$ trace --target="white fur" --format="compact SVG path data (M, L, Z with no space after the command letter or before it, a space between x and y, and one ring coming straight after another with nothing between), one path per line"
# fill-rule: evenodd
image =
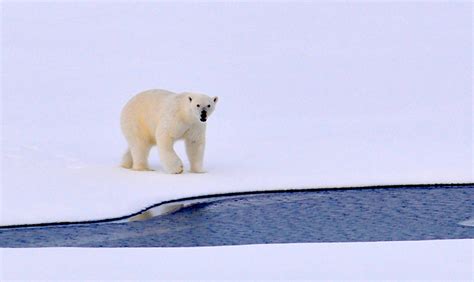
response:
M148 170L148 155L152 145L157 145L159 152L161 164L168 173L178 174L183 172L183 165L173 148L175 141L181 139L185 140L186 149L192 172L203 173L203 160L205 144L206 123L201 121L201 112L205 109L208 118L215 108L217 97L212 98L203 94L189 93L176 94L165 90L148 90L133 97L125 106L121 115L121 128L129 146L127 151L123 157L122 166L136 170Z

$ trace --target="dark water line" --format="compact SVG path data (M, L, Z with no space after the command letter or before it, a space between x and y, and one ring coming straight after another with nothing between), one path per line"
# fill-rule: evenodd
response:
M435 187L415 186L393 189L332 189L301 191L297 193L289 191L284 192L254 193L211 198L205 197L189 203L180 210L142 221L111 223L49 226L32 228L13 228L0 230L0 247L181 247L281 243L391 241L416 240L457 239L474 238L474 185L440 185Z
M474 183L436 183L434 184L404 184L382 185L363 186L345 187L321 188L284 189L240 192L235 192L216 194L210 194L169 200L157 203L147 207L141 210L127 215L116 217L103 219L79 221L66 221L29 224L0 225L0 230L5 229L21 228L40 227L67 226L72 225L83 225L115 222L125 220L143 213L151 209L167 204L213 198L253 195L267 194L291 192L291 193L314 192L349 190L386 189L399 188L406 188L429 189L443 187L447 188L452 187L474 186Z

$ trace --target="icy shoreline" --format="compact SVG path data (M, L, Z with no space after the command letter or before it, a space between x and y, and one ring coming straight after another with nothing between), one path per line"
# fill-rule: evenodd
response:
M471 281L473 276L472 266L474 239L458 240L407 241L399 242L284 244L252 245L219 247L177 248L57 248L23 249L0 249L0 259L4 260L0 266L0 279L45 280L53 280L78 279L82 280L111 279L147 279L160 280L179 279L183 280L206 279L292 279L395 280L460 280Z
M131 221L140 220L144 220L151 217L157 216L176 211L188 204L219 197L229 197L243 195L248 195L266 193L295 192L313 191L336 190L361 189L387 189L408 188L412 187L421 188L428 188L444 187L447 189L454 186L460 186L473 185L474 183L437 183L435 184L410 184L388 185L360 186L351 186L310 188L300 189L296 188L292 189L274 189L250 191L224 192L213 194L205 194L194 196L186 196L179 198L166 200L153 204L141 209L126 214L108 218L91 219L74 221L65 221L63 220L51 222L41 222L17 224L8 224L0 225L0 228L37 227L39 226L58 225L83 224Z

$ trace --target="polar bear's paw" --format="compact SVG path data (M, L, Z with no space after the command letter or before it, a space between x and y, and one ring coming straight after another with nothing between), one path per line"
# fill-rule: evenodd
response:
M152 171L148 166L144 165L136 165L135 167L135 164L132 168L133 170L138 171Z
M183 164L179 158L177 158L173 160L166 165L165 164L165 169L167 173L172 174L181 174L184 170Z
M207 173L207 171L202 168L191 168L190 172L195 173Z
M132 163L127 163L123 162L121 165L121 167L127 169L131 169L132 167Z
M184 170L183 165L179 165L179 166L166 170L171 174L179 174L183 173Z

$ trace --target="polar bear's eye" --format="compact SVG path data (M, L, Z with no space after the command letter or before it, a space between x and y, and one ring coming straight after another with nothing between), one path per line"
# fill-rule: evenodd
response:
M210 108L210 105L207 105L208 108Z
M197 103L197 107L200 107L199 103L198 105Z

